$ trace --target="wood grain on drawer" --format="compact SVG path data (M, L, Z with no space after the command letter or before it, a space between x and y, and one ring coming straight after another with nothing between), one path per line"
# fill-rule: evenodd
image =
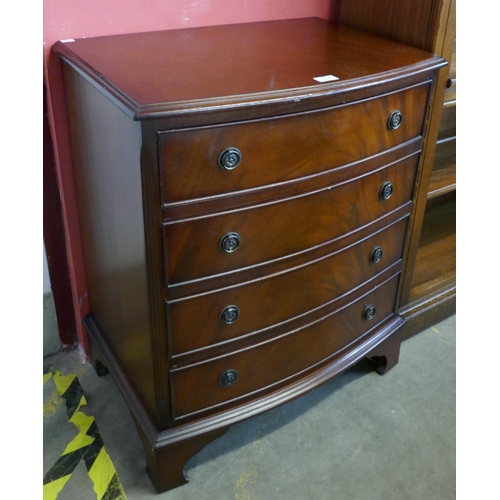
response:
M172 301L167 304L170 320L170 350L173 358L183 359L182 353L198 350L198 356L210 356L213 349L205 349L215 344L225 343L224 350L231 348L235 340L255 341L257 336L268 336L285 330L289 321L331 301L359 286L402 258L403 246L408 218L406 217L368 237L334 253L293 269L213 292ZM236 311L236 320L228 323L224 314L230 311L226 308Z
M272 386L286 379L290 379L322 362L361 337L366 332L393 314L394 305L398 284L399 273L387 281L352 303L314 323L281 337L235 353L190 367L171 371L171 378L173 389L173 404L174 418L180 417L228 402L238 403L238 399L250 394L272 390ZM220 376L233 369L238 374L236 382L227 388L220 385ZM366 308L371 305L376 309L375 316L370 320L363 319Z
M170 286L184 282L252 266L291 255L325 243L371 222L412 199L419 154L344 183L335 184L323 189L271 203L210 216L166 223L165 230L167 269L167 281ZM226 253L219 248L220 241L228 235L236 233L241 243L233 253ZM392 183L393 191L389 199L385 200L380 199L381 187L387 182Z
M318 111L269 119L202 128L167 131L159 134L160 167L162 171L162 195L165 204L242 191L311 175L378 153L422 134L429 88L429 84L425 83L401 91L354 103ZM218 166L219 154L228 148L237 148L242 154L241 164L232 170L224 170ZM395 130L388 129L388 118L395 109L402 113L402 124Z

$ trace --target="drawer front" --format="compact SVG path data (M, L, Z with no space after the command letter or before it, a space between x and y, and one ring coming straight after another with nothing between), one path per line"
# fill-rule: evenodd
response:
M234 404L238 403L237 399L256 391L272 390L271 386L306 370L323 361L359 338L378 323L390 317L393 311L398 284L398 274L353 303L313 324L283 337L263 343L252 348L188 368L171 371L174 419L234 400ZM371 305L375 308L374 317L365 320L364 316ZM229 386L234 377L237 373L236 381Z
M378 153L422 134L430 84L426 83L408 89L363 101L315 112L259 121L212 127L163 132L159 134L160 165L163 170L162 193L165 204L229 193L299 178L334 168ZM387 121L395 109L401 111L402 121L398 128L390 129ZM231 149L237 149L241 155L241 162L237 165L238 153L231 154ZM219 167L219 158L222 153L221 164L230 166L230 171Z
M410 201L413 196L414 184L419 154L406 159L365 176L312 193L278 202L218 215L177 222L166 223L165 227L167 246L166 254L169 286L191 280L248 267L303 251L339 237L364 225ZM381 199L381 189L388 181L393 185L392 193L388 199Z
M287 272L208 294L178 300L168 304L171 326L170 343L172 356L224 342L268 328L306 313L335 299L368 280L402 258L404 240L407 224L407 217L367 238L335 253ZM277 325L282 331L287 325Z

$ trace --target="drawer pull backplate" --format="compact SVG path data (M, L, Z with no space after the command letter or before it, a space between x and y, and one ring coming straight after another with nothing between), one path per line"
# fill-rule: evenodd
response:
M221 169L226 170L234 170L241 163L242 159L242 154L237 148L231 147L227 148L221 152L218 158L218 164Z
M383 200L388 200L391 196L393 192L393 187L392 183L387 181L388 182L384 182L380 190L379 197Z
M367 306L366 307L363 314L363 319L366 320L370 320L375 316L376 310L375 306L371 304Z
M381 259L383 254L382 248L380 246L376 246L373 250L370 257L370 262L372 263L376 263L380 262Z
M225 307L221 312L219 316L220 321L226 324L231 324L235 322L238 318L240 313L240 311L238 307L234 305L230 305L230 306Z
M234 384L236 381L238 377L238 373L236 370L230 369L221 374L219 378L219 385L223 387L228 387Z
M389 130L393 130L397 129L401 125L402 119L402 115L400 111L399 110L395 110L390 114L387 125L389 129Z
M219 242L219 246L221 250L227 253L231 253L237 250L241 243L241 238L238 233L234 232L229 232L222 237Z

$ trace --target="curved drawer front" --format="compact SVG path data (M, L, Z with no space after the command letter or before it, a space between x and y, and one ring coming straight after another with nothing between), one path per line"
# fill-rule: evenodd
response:
M192 280L231 271L287 256L327 242L367 224L411 200L413 196L414 183L419 154L406 159L365 176L309 194L224 214L165 224L167 247L168 284L173 285ZM381 188L391 182L393 188L388 199L381 199Z
M421 135L425 116L429 85L425 83L411 88L363 101L315 112L223 126L161 132L159 136L160 165L163 170L162 193L165 204L244 190L299 178L320 172L376 154L396 145ZM395 129L390 129L388 123L391 113L396 110L401 111L401 124Z
M315 323L293 333L239 352L188 368L171 371L171 380L173 388L173 403L174 419L218 405L231 402L236 405L239 398L257 391L272 390L271 386L300 373L323 361L361 337L367 331L392 315L399 279L399 273L364 296L337 312Z
M168 304L172 333L170 339L171 351L173 356L231 340L294 318L335 299L370 279L392 264L402 258L405 231L407 226L407 217L367 238L335 253L290 271L219 291L176 301ZM284 329L287 325L281 325L280 330Z

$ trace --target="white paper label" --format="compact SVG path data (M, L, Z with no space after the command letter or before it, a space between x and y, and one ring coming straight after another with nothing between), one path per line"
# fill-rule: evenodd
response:
M65 40L60 40L61 43L64 43L75 42L75 39L63 39Z
M326 76L314 77L313 79L321 83L323 83L338 80L339 78L333 75L324 75Z

